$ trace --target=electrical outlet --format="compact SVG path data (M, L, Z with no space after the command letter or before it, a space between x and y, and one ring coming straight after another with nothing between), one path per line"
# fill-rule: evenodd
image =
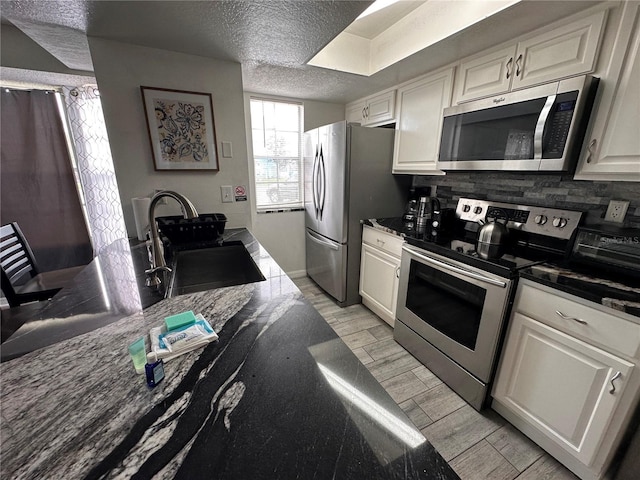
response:
M619 200L610 200L604 219L606 221L618 223L623 223L629 204L629 201Z
M222 200L223 203L231 203L234 201L233 196L233 187L231 186L221 186L221 190Z

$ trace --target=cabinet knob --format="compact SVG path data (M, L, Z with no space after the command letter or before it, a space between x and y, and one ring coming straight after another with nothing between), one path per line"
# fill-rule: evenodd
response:
M617 371L610 380L611 385L612 387L609 392L611 394L615 393L616 389L614 382L616 380L621 377L621 372L619 371Z

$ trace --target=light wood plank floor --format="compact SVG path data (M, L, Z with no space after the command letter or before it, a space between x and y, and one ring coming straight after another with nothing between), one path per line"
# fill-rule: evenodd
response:
M457 395L436 376L393 340L393 329L362 304L341 308L308 277L292 279L300 290L362 362L463 480L538 480L577 480L576 476L537 446L492 410L476 411Z

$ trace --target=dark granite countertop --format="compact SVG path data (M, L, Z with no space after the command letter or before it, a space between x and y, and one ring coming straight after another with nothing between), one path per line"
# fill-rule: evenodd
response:
M85 321L110 311L107 323L81 333L69 332L64 339L0 364L2 461L0 473L3 478L186 478L275 479L307 478L382 479L456 479L456 475L415 426L247 230L226 231L224 236L243 241L267 280L261 282L200 292L162 300L142 310L133 262L125 241L115 246L117 263L88 266L91 272L100 272L103 283L83 285L80 277L76 289L85 290L88 311ZM164 317L187 310L205 315L219 335L218 341L165 363L166 379L151 391L141 375L135 374L126 345L162 322ZM38 313L38 324L56 323L57 312L73 311L73 324L82 323L84 304L70 305L71 298L83 298L81 292L65 292L57 306L57 297ZM91 307L99 297L103 307ZM120 319L111 321L120 307Z
M585 299L640 318L640 286L626 279L611 280L592 273L584 273L568 267L554 265L546 264L529 267L519 272L520 277L532 280ZM414 232L405 230L401 218L364 219L363 224L383 231L404 237L413 236ZM446 255L446 251L440 252Z
M71 286L60 291L52 301L31 303L20 307L2 311L2 337L1 360L5 361L25 354L29 352L90 331L121 319L125 316L140 312L145 308L164 299L164 293L145 287L145 269L149 268L148 255L144 242L130 242L124 238L113 243L101 251L74 279Z
M415 235L415 230L413 229L409 230L405 228L401 217L392 217L388 218L366 219L362 221L363 224L388 233L403 237Z
M624 281L616 281L591 274L587 274L563 267L549 264L542 264L530 267L520 272L520 276L598 304L606 306L618 311L627 313L636 318L640 324L640 288Z

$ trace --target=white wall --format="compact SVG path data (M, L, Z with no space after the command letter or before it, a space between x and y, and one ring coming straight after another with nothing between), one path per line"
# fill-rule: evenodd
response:
M328 103L313 101L304 101L304 130L307 131L320 126L329 124L344 120L345 118L345 104L340 104Z
M240 64L116 42L99 38L88 38L102 103L128 234L132 236L136 234L130 198L149 195L154 189L173 189L187 196L201 213L220 212L228 216L227 228L247 226L272 256L287 273L298 275L305 273L304 216L303 211L256 215L253 189L250 137L249 95L243 96ZM219 157L220 172L156 172L154 168L139 86L146 86L211 93L213 97L215 122L219 155L222 141L233 142L233 159ZM344 119L344 105L304 101L304 130ZM245 185L250 194L247 202L221 203L220 185ZM178 206L169 199L167 207L158 207L158 215L179 214Z
M241 70L241 64L128 44L90 37L89 43L104 113L128 234L133 237L136 233L130 198L149 195L155 189L171 189L183 194L192 201L200 213L223 212L228 218L227 228L250 226L250 202L221 203L220 185L249 185L249 181ZM219 158L219 172L208 171L188 172L155 171L143 108L140 86L147 86L207 93L212 93ZM169 198L168 205L157 208L159 215L179 214L178 205ZM222 158L221 141L232 142L234 158Z
M254 195L252 191L251 200L253 233L270 254L289 275L294 277L306 274L304 223L304 211L294 211L278 213L256 213ZM344 120L344 105L310 101L303 101L304 113L304 131L309 130L319 126ZM249 102L251 94L245 94L246 128L247 132L251 132ZM249 157L252 157L251 138L247 137ZM297 102L301 100L278 97L268 97ZM252 161L248 169L253 176L253 165Z

